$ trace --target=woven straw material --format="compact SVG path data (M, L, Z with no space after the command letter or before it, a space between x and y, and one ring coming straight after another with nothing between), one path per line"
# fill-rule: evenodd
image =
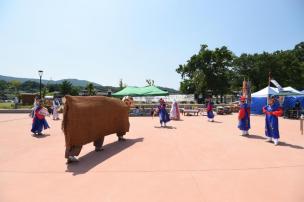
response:
M85 97L79 96L66 96L66 101L64 107L64 112L63 116L62 129L65 135L66 148L77 145L83 145L95 141L101 137L115 133L122 135L129 131L129 107L125 103L118 99L101 96L89 96Z

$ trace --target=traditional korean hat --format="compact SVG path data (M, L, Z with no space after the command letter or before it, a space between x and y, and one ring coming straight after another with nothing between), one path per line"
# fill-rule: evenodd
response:
M240 101L246 101L246 97L245 96L241 96L240 99Z

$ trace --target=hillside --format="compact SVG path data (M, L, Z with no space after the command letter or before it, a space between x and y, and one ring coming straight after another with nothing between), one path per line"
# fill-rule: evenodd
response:
M42 79L42 83L45 84L60 84L65 80L66 80L72 83L72 85L76 86L85 87L90 81L85 80L71 79L65 79L54 81L56 80L46 80ZM26 81L32 81L39 82L39 79L29 78L22 78L7 76L0 75L0 80L3 80L8 82L13 80L17 80L21 82L22 83ZM94 84L94 86L100 86L102 85L92 82L90 82Z
M97 83L91 82L86 80L72 79L64 79L55 81L53 80L48 80L42 79L42 83L45 84L60 84L65 80L66 80L72 83L73 86L86 87L87 84L89 83L93 83L94 86L98 89L102 91L106 91L109 89L111 89L113 93L114 92L118 91L119 88L118 87L110 86L103 86ZM7 82L14 80L17 80L21 82L22 83L26 81L34 81L39 83L39 79L33 78L23 78L7 76L0 75L0 80L3 80ZM170 95L171 94L177 94L180 92L176 90L171 88L156 86L159 88L165 91L168 91Z

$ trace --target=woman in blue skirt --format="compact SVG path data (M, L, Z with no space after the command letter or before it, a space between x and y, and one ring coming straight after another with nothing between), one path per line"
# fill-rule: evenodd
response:
M47 109L42 107L42 100L40 100L38 105L34 112L34 116L32 126L31 132L33 132L35 136L36 135L42 135L42 130L45 129L50 128L45 118L46 115L48 115Z
M158 107L159 116L160 120L161 127L163 127L163 123L165 128L166 127L166 123L170 121L170 118L168 113L166 109L166 105L165 101L161 98L159 101L160 105Z

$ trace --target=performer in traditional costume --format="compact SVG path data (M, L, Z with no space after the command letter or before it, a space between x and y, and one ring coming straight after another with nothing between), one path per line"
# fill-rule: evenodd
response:
M162 128L164 123L164 127L166 127L166 123L170 121L170 118L168 112L166 110L166 105L165 101L161 98L159 101L160 105L158 106L158 110L160 121L161 126Z
M246 97L242 96L240 99L240 108L238 118L239 122L238 127L242 132L241 136L248 135L249 135L248 131L250 128L250 108L246 102Z
M275 145L278 145L278 141L280 137L279 132L279 128L278 117L282 115L283 113L283 111L276 97L275 96L271 96L271 99L269 99L269 104L263 108L263 114L264 112L266 116L265 119L265 134L267 137L267 141L269 142L273 141Z
M213 106L213 103L211 99L212 98L209 98L207 104L207 113L208 121L214 122Z
M122 100L130 109L132 105L133 107L134 102L133 97L129 96L125 96L125 98L124 96ZM118 133L117 137L118 135L118 141L125 141L126 139L122 136L124 135L119 135Z
M60 103L58 99L59 98L55 98L53 101L53 120L59 120L59 115L58 111L60 107Z
M180 120L180 113L178 104L175 99L172 104L172 106L170 112L170 119L175 120Z
M31 132L33 132L35 136L36 135L42 135L42 130L45 129L50 128L45 118L48 114L48 110L42 106L42 100L40 100L39 103L38 107L35 109Z
M28 115L32 118L34 118L36 109L39 107L40 98L39 97L35 97L33 105L33 109L32 107L30 114Z

